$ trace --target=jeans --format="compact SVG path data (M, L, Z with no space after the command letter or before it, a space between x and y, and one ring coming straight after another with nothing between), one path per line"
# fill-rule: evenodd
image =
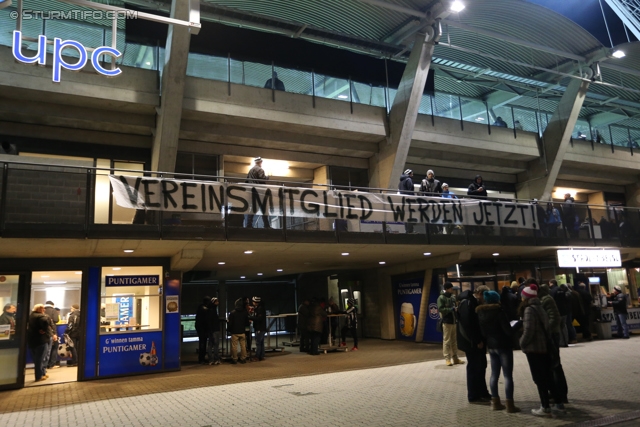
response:
M41 374L46 376L46 368L48 368L50 356L51 354L51 350L53 346L53 338L49 338L49 342L44 344L48 347L46 347L43 357L43 366L45 369L45 373Z
M486 377L487 359L485 349L473 349L475 350L465 352L467 357L467 366L466 370L467 378L467 383L468 401L476 401L484 397L488 397L490 394L487 389L485 375Z
M491 367L490 388L492 397L499 398L498 384L501 368L504 376L506 400L513 400L514 384L512 375L513 369L513 351L510 349L490 349L489 352L491 363Z
M48 359L49 345L48 343L44 343L36 347L32 347L31 350L34 362L35 367L34 371L35 375L35 380L38 381L46 374L47 365L46 364L45 359Z
M564 402L564 397L559 394L553 376L551 365L551 359L548 354L526 353L526 354L533 380L537 387L542 408L550 408L549 397L548 391L550 390L555 402Z
M625 314L615 314L615 317L617 325L617 336L624 336L625 338L629 337L629 328L627 322L627 315Z
M256 347L256 357L260 360L264 359L265 357L265 346L264 348L265 332L263 331L256 331L255 333Z
M219 350L220 336L220 331L216 331L214 332L210 332L208 336L208 340L207 349L209 361L211 363L215 361L219 361L220 359Z
M231 337L231 356L234 361L237 361L238 357L237 356L237 351L238 345L240 345L241 353L240 360L245 360L247 356L246 348L245 335L244 333L240 334L233 334Z
M298 328L300 332L300 352L309 352L310 350L310 333L306 328L306 326L299 326Z
M47 365L49 369L56 365L58 361L58 349L59 341L57 340L55 341L54 342L52 338L51 342L51 346L49 350L49 356L48 360Z
M71 349L72 358L67 363L67 365L76 365L78 362L78 352L80 348L80 338L76 338L72 340L74 345Z

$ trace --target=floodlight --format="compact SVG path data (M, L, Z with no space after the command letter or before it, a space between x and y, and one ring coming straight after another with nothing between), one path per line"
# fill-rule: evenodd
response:
M450 9L454 12L460 12L465 9L465 5L460 1L458 0L456 0L452 2Z
M619 59L624 57L627 55L621 50L617 50L613 52L612 55L614 58L618 58ZM0 6L1 8L1 4Z

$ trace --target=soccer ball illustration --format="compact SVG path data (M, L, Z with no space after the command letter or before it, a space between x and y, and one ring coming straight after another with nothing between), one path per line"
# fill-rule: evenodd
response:
M151 354L149 353L141 353L139 357L139 363L143 366L151 366L152 358Z
M57 352L60 358L67 358L72 357L71 352L71 347L67 346L67 344L59 344Z

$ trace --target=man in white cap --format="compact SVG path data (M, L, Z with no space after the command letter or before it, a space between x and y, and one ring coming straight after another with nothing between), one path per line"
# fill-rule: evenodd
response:
M442 192L441 184L439 180L435 179L435 175L433 170L428 170L427 173L426 178L422 180L420 189L421 195L435 197L439 197Z
M250 170L247 176L246 182L252 184L265 184L269 179L262 168L263 161L261 157L256 157L254 160L254 166ZM244 228L253 228L254 214L250 213L251 214L245 214ZM262 216L263 222L263 227L268 229L271 228L269 218L264 212Z
M622 292L622 288L617 284L614 288L614 293L610 296L608 305L612 307L613 309L617 325L617 337L620 338L629 339L629 328L627 322L627 300L626 295Z

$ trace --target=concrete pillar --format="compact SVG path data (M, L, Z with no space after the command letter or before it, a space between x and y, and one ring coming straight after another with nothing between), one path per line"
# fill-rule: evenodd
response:
M378 277L379 310L381 338L391 340L396 339L396 332L393 301L394 301L393 294L391 276L381 271Z
M184 89L191 34L189 28L169 24L165 53L165 61L162 75L161 104L157 112L156 127L153 141L151 170L173 172L175 169L183 103ZM173 0L171 12L171 18L189 21L190 15L189 1Z
M380 143L378 155L372 157L371 162L370 186L376 188L396 188L400 176L404 169L414 130L422 97L428 74L435 45L433 39L427 40L426 34L418 34L404 72L392 107L389 116L389 128L390 136Z
M527 199L551 200L551 194L561 167L566 152L570 142L571 136L587 93L589 82L576 79L572 79L567 88L542 137L542 156L540 160L535 160L529 163L528 170L517 177L519 182L516 186L518 198Z
M424 275L423 285L421 299L420 311L418 316L417 325L417 329L415 341L419 343L423 341L427 318L429 317L429 299L433 273L433 269L426 269Z

